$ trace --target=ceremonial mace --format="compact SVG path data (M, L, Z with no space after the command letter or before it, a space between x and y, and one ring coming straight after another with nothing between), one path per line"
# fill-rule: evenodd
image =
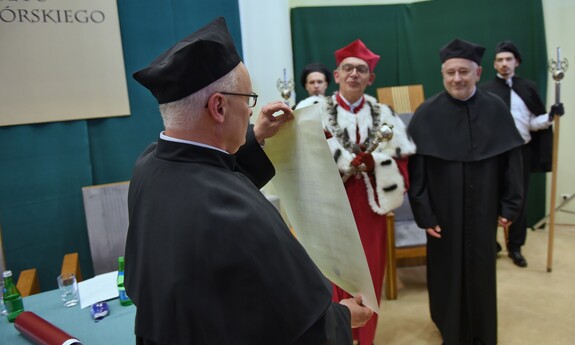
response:
M557 168L558 148L560 125L560 116L557 114L553 114L554 127L552 161L552 173L551 190L550 205L549 228L548 247L547 272L551 272L552 270L553 243L554 237L556 198L557 180ZM560 104L560 84L568 67L568 63L567 59L560 60L560 46L557 49L557 60L550 59L548 67L550 73L552 73L552 77L555 81L555 105Z
M375 134L375 138L374 139L370 146L366 149L365 153L371 154L377 147L382 141L390 141L393 137L393 126L386 123L383 123L380 127ZM351 176L352 176L359 172L365 171L366 167L363 163L357 167L350 165L349 170L342 176L342 180L344 184Z
M277 88L281 95L284 99L284 103L289 106L289 99L294 88L294 83L293 79L288 80L287 78L286 69L284 68L283 72L284 76L283 77L283 81L280 77L277 82Z

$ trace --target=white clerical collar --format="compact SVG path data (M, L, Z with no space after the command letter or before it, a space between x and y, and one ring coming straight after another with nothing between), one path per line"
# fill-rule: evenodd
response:
M512 87L513 83L512 79L514 75L509 76L509 78L507 78L503 77L500 73L497 73L497 77L504 80L509 87Z
M160 138L167 141L182 143L192 145L198 146L202 147L216 150L225 153L229 154L229 153L219 148L213 146L198 142L176 138L167 135L162 131L160 134Z
M363 96L358 99L357 101L352 104L346 99L345 98L340 92L339 95L343 101L347 104L352 112L354 111L354 109L361 105L363 98Z
M470 96L464 99L458 99L456 100L462 101L463 101L463 102L468 100L474 96L477 90L477 88L476 86Z

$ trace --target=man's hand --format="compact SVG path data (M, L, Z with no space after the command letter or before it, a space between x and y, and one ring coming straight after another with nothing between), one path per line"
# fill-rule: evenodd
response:
M505 228L510 226L512 223L513 222L507 219L508 218L499 217L498 219L498 223L501 227Z
M354 328L363 327L369 320L373 314L372 310L362 304L362 298L359 294L357 297L351 298L341 300L339 303L346 306L350 309L351 315L351 327Z
M278 102L269 103L263 106L257 119L254 125L254 134L257 140L260 144L264 143L265 139L275 135L284 123L293 119L293 112L291 108L283 102L277 101Z
M428 234L433 237L437 238L441 238L441 231L442 231L439 225L434 226L436 227L431 228L427 228L426 230L427 234Z
M365 164L365 169L361 170L362 169L357 169L366 172L370 172L374 170L374 161L373 156L369 153L362 152L358 152L350 164L358 168L361 164Z
M558 115L560 116L564 115L564 108L563 103L560 103L552 105L549 114L549 120L551 123L554 119L554 115Z

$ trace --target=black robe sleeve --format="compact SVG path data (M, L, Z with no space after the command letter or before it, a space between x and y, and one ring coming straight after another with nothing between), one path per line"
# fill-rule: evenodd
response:
M331 305L324 316L320 319L301 336L294 344L295 345L317 344L324 345L350 345L353 341L351 329L351 316L349 308L333 301ZM318 339L328 339L324 342L318 343Z
M522 201L524 196L522 168L523 164L522 160L523 158L521 146L511 150L502 156L501 161L501 165L503 170L500 175L505 180L500 184L503 188L500 199L500 210L499 214L503 217L509 220L514 221L517 217L521 209Z
M438 223L437 219L433 211L430 200L425 175L425 156L414 154L416 155L411 156L408 166L410 179L410 187L408 191L409 199L415 221L420 228L426 229L435 227Z
M537 131L531 131L531 141L528 145L531 150L531 172L546 172L551 171L552 167L553 131L551 126L549 128ZM513 77L513 89L524 102L532 114L539 116L547 116L545 106L538 93L536 84L530 80L517 77ZM495 77L495 78L481 85L482 89L490 92L498 96L504 101L508 108L510 107L511 92L509 87L502 78Z
M235 155L237 159L237 170L247 176L258 188L262 188L267 183L268 183L275 174L275 168L256 139L253 129L253 125L250 125L246 135L246 142L238 151Z

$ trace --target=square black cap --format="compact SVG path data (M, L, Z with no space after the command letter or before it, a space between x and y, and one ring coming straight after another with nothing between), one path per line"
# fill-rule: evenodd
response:
M188 96L205 87L227 74L241 62L238 52L230 35L223 17L219 17L197 31L178 42L157 58L147 67L133 74L134 79L150 90L160 104L172 102Z
M307 81L307 77L310 73L314 72L318 72L324 74L326 81L328 85L331 83L331 73L327 67L323 64L318 62L313 62L315 63L310 63L304 67L300 78L300 82L304 88Z
M508 52L512 53L517 61L521 63L521 55L518 48L517 47L512 41L506 40L499 43L498 44L496 48L495 53Z
M454 58L462 58L474 61L479 65L481 65L481 61L484 53L485 52L485 48L476 44L463 40L459 39L455 39L450 42L441 48L439 53L440 57L442 63L449 59Z

